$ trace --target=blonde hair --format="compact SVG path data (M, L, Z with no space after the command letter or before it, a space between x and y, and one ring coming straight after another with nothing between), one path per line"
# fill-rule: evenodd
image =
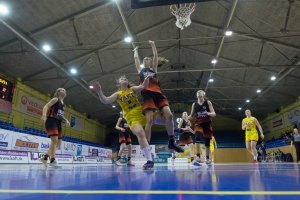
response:
M132 83L128 81L127 77L124 75L122 76L120 76L116 81L116 85L119 89L120 87L120 82L119 84L120 80L121 79L126 79L128 83L128 88L132 87L134 85Z
M165 64L170 62L169 61L169 60L163 57L158 57L158 67L160 67Z
M58 93L62 90L66 90L63 88L59 88L55 91L54 96L54 97L58 97Z

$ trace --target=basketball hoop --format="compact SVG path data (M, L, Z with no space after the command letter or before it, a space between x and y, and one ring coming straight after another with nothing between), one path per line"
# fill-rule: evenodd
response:
M180 4L179 7L175 5L171 5L170 7L171 13L175 16L177 20L176 22L176 26L182 30L186 27L190 25L191 23L190 15L195 11L196 3L192 3L188 4Z

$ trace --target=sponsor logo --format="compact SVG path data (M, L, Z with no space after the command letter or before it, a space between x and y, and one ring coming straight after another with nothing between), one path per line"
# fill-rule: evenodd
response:
M64 150L67 151L75 151L76 147L76 145L72 143L68 143L64 142Z
M24 159L22 157L18 156L14 156L4 157L0 156L0 160L5 161L21 161Z
M92 149L92 156L98 156L98 149Z
M42 149L46 149L50 148L50 144L48 142L47 144L41 143L41 147Z
M2 141L6 140L6 139L9 134L1 133L0 134L0 141Z
M30 155L30 159L34 161L37 161L39 159L39 155L40 154L36 153L31 152Z
M27 104L28 100L26 96L22 96L21 99L21 103L23 104Z
M0 142L0 147L8 147L8 142Z
M15 145L17 147L21 147L34 148L38 148L39 146L39 144L34 142L24 141L20 139L17 139Z
M84 157L82 156L74 156L73 159L73 161L78 162L84 162Z

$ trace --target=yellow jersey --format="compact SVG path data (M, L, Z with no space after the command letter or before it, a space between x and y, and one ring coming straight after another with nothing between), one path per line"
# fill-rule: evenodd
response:
M118 93L118 97L117 101L121 108L122 108L123 114L125 117L126 119L126 115L133 109L139 107L141 107L141 105L139 101L136 93L130 88L129 88L125 90L119 90Z
M258 133L256 127L255 118L253 117L247 118L247 117L243 119L244 123L246 126L245 131L249 133Z
M215 138L213 137L210 141L210 148L215 148Z

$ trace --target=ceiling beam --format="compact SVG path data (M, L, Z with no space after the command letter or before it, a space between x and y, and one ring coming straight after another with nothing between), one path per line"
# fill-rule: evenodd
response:
M86 8L77 12L71 14L67 16L60 19L54 21L48 24L31 31L24 33L24 35L31 37L32 37L45 32L51 30L55 28L63 25L66 23L70 22L70 20L82 17L89 14L94 12L113 3L111 0L105 0L100 2ZM13 44L19 41L17 38L15 38L4 42L0 44L0 48L2 48Z
M21 39L34 49L38 51L43 57L51 63L58 69L65 74L77 84L81 87L88 93L94 97L98 99L98 96L94 93L83 83L70 74L66 69L66 66L63 65L61 61L60 61L56 58L50 54L48 54L43 51L37 46L35 41L17 28L8 23L2 18L0 16L0 22L7 28L14 33L17 37Z
M259 67L261 65L254 65L250 63L246 63L241 61L229 58L220 56L219 59L222 60L229 62L234 63L241 65L248 66L258 66L255 68L253 67L253 69L256 69L266 72L267 70L264 69ZM210 57L214 56L213 54L203 51L196 49L195 49L188 47L183 47L181 48L196 52L200 53L204 55L210 56ZM270 72L269 70L268 72Z
M118 39L120 40L115 41L108 45L103 46L99 46L92 50L82 54L64 62L63 64L66 65L68 65L79 60L84 59L84 58L92 55L93 54L97 54L101 51L103 51L118 45L123 43L123 39ZM152 26L147 28L140 31L135 35L139 36L142 35L158 28L173 21L173 17L170 17ZM37 72L33 75L35 76L28 76L27 79L29 79L40 74L39 72ZM42 69L41 73L43 73L46 71ZM50 67L49 70L51 69ZM173 49L173 46L172 47Z
M245 33L233 30L234 29L231 29L233 32L235 36L240 37L251 39L256 41L269 43L278 46L291 49L298 51L300 51L300 46L298 46L274 40L263 37L257 36L255 34ZM192 23L215 31L223 31L223 28L218 26L202 22L196 19L192 19Z
M263 89L261 93L254 98L248 105L243 105L248 107L252 105L256 102L256 101L264 95L266 94L275 86L282 80L291 73L295 70L294 66L293 68L288 68L283 71L279 77L277 77L276 81L268 86L267 88L261 88ZM291 64L296 65L300 65L300 61L298 58L298 61L296 61L293 63Z
M237 6L238 0L234 0L233 4L232 5L231 9L227 18L227 20L224 27L222 31L222 35L220 43L218 48L217 51L215 58L215 59L219 60L217 59L219 58L223 48L223 46L225 39L226 36L224 34L224 30L228 29L229 26L231 22L235 12ZM206 91L209 85L209 80L208 80L205 87L204 91ZM211 69L208 79L212 78L213 72ZM215 68L216 64L213 64L213 68Z

